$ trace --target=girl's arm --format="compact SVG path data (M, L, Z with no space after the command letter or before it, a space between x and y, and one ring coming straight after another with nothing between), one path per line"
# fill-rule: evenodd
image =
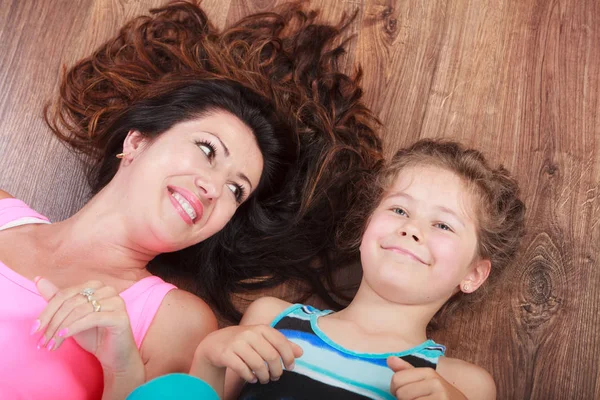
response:
M485 370L472 364L456 359L441 357L436 370L429 368L416 368L398 357L388 357L388 365L394 372L390 386L390 391L396 398L409 400L429 396L451 400L495 400L496 396L495 384L491 377Z
M250 304L239 326L231 326L212 333L200 344L196 350L190 374L202 379L213 387L220 397L227 399L236 397L244 381L259 380L266 383L271 377L280 375L282 361L287 368L293 364L295 357L301 356L301 349L289 341L279 332L269 326L275 317L290 304L276 298L262 298Z
M496 400L496 388L495 383L492 377L487 371L480 367L475 365L455 358L441 357L438 364L437 371L443 378L461 391L468 400Z
M248 308L244 314L239 326L249 325L270 324L279 314L292 304L286 301L273 297L264 297L254 301ZM225 379L224 399L231 400L236 399L245 381L231 369L227 369Z

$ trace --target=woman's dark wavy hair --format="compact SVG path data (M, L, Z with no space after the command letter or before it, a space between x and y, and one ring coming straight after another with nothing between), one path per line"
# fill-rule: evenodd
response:
M176 124L205 116L217 111L225 111L237 117L252 130L263 157L263 169L259 183L251 198L263 198L274 194L274 189L282 184L289 165L293 164L296 152L293 144L284 133L290 129L284 127L272 110L267 99L262 98L248 89L234 82L214 79L208 80L188 79L181 78L162 81L152 87L146 98L135 102L123 111L107 129L107 135L93 137L94 143L93 149L102 149L102 156L88 175L93 195L98 192L111 181L118 169L120 162L116 155L123 151L123 143L130 130L137 130L144 136L152 139L168 130ZM247 205L243 210L249 210Z
M90 158L93 166L115 155L104 146L112 134L112 126L135 104L143 104L173 82L215 80L233 82L262 98L276 117L276 125L287 127L282 141L289 143L295 152L267 195L260 195L245 203L221 232L197 245L179 252L160 255L148 266L152 272L202 296L226 318L236 320L241 316L231 299L233 294L276 286L288 281L297 281L307 288L306 296L315 292L332 307L339 306L332 295L340 295L332 277L337 265L347 265L339 249L344 247L342 229L352 231L354 223L345 218L347 211L354 206L361 187L369 182L382 161L381 142L375 132L379 122L362 102L361 69L349 76L341 70L339 59L344 53L345 39L341 37L354 17L345 17L336 25L317 22L317 11L306 11L302 3L285 4L275 12L252 15L221 31L211 25L205 13L193 2L175 2L128 22L116 37L103 44L97 51L65 72L57 102L46 110L46 119L54 133L72 147ZM110 177L100 169L93 187Z

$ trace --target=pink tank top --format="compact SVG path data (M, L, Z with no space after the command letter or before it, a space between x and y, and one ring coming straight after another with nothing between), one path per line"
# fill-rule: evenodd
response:
M49 352L44 349L37 350L38 335L33 336L29 334L32 325L47 303L39 294L34 283L14 271L0 261L0 399L22 400L37 399L101 399L103 388L103 374L100 364L94 356L77 345L73 339L67 339L57 351ZM139 348L150 325L165 295L176 287L155 276L150 276L139 281L124 291L120 295L125 301L136 343ZM1 199L0 204L0 230L29 223L49 223L47 219L34 211L21 201L16 199Z

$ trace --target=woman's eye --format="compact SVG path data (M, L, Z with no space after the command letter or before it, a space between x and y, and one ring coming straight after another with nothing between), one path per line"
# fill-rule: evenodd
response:
M244 196L244 188L241 186L237 184L228 184L227 186L233 194L237 203L240 204Z
M453 232L452 228L446 224L444 223L436 223L435 226L443 230L445 230Z
M201 142L196 142L197 146L203 151L209 160L215 159L214 158L216 154L216 150L214 146L210 143L209 142L205 142L199 141Z
M392 211L397 214L402 216L406 216L408 215L404 209L400 208L393 208Z

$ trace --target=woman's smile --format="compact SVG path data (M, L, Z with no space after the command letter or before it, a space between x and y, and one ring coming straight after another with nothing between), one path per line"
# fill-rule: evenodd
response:
M204 211L204 207L198 197L191 192L183 188L179 187L169 186L168 189L169 197L173 205L183 219L188 225L192 225L197 221L201 219Z

